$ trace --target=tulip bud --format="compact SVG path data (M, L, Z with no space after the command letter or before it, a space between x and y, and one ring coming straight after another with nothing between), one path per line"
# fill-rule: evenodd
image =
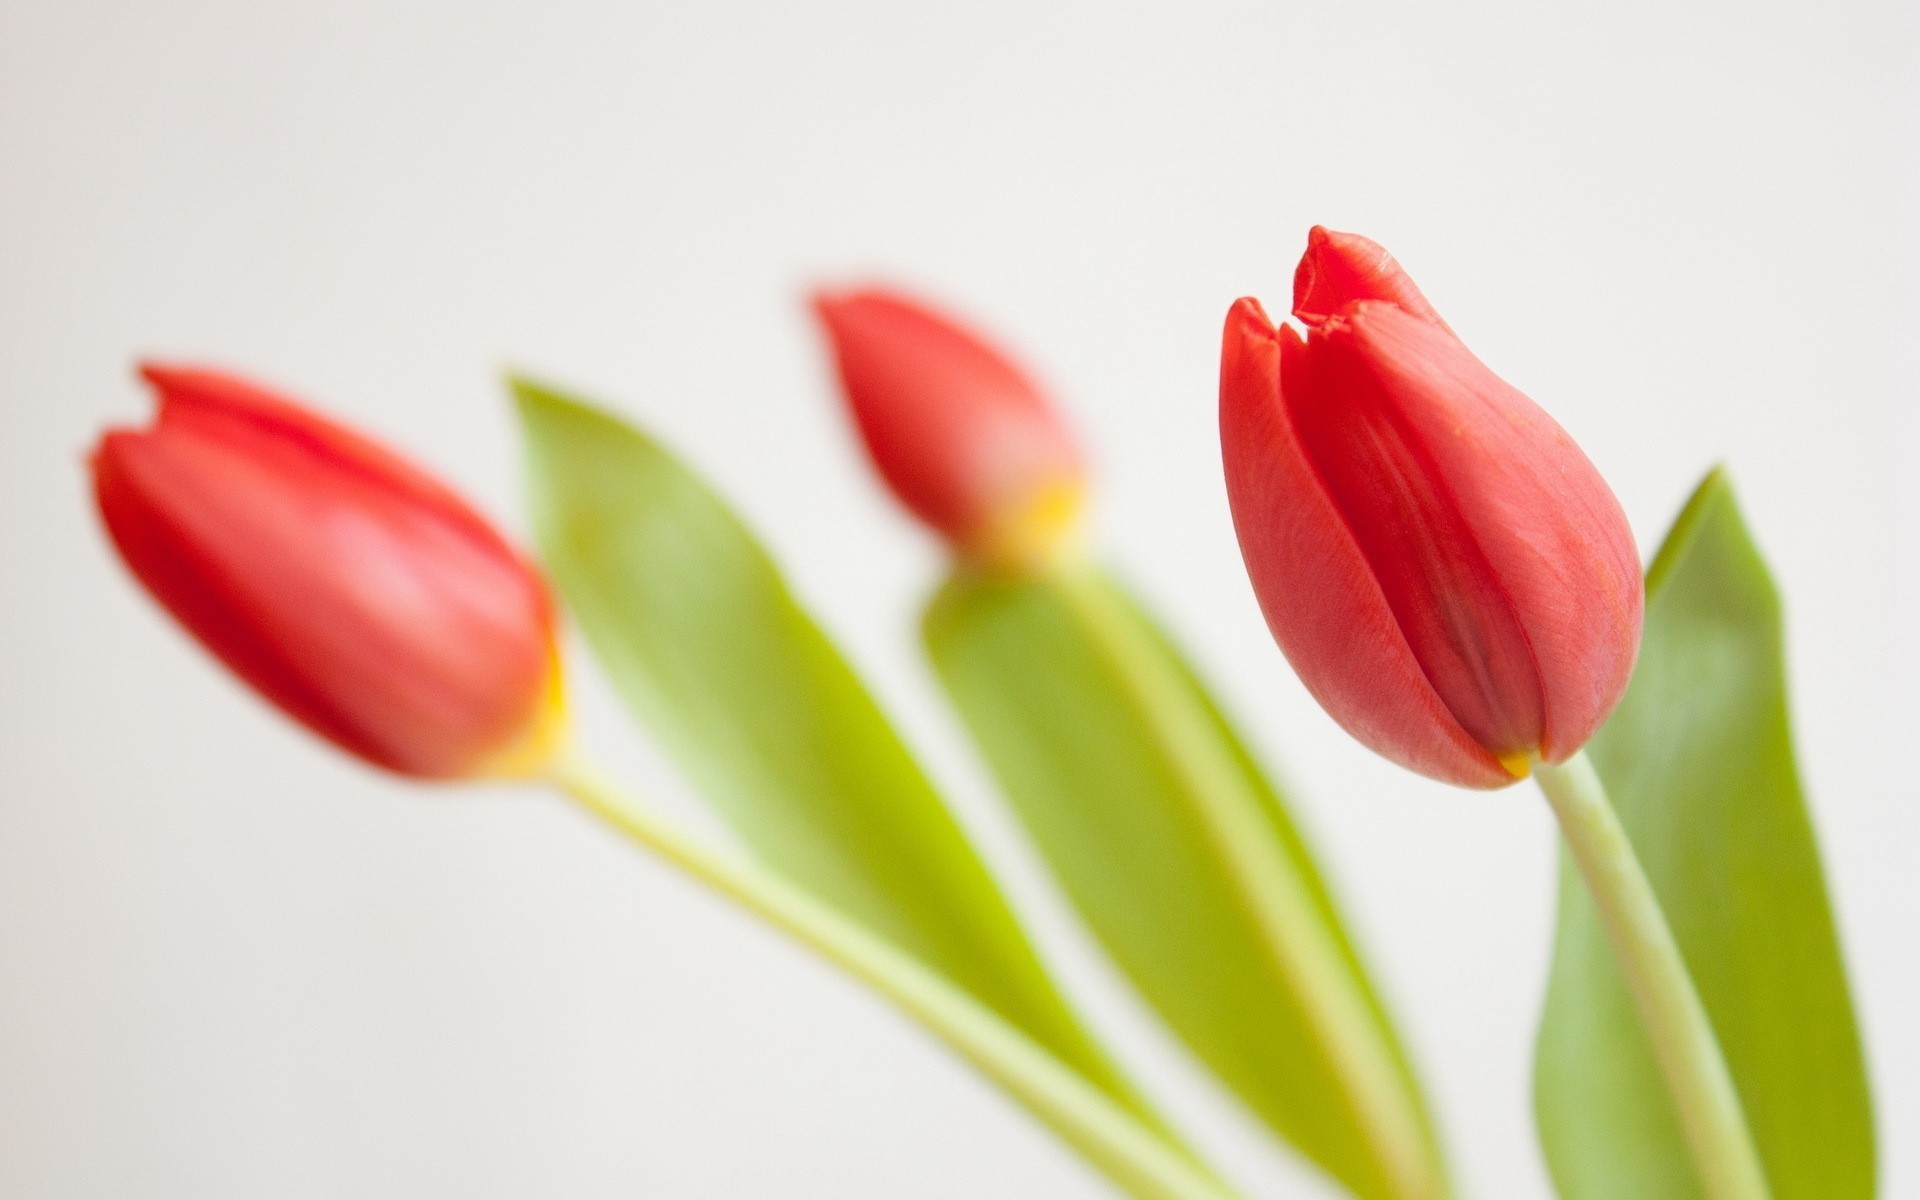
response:
M241 379L205 370L146 365L140 371L159 394L159 418L151 429L110 429L90 460L98 508L122 558L155 598L215 655L287 714L350 753L397 773L427 779L527 775L543 767L565 739L553 605L540 575L479 515L439 482L372 442Z
M1069 541L1078 521L1084 494L1084 471L1078 451L1057 413L1026 374L987 342L952 321L901 296L880 290L817 294L813 305L833 345L842 385L861 438L877 470L900 501L969 560L992 567L1016 568L1047 560Z
M1295 279L1294 313L1309 329L1275 328L1255 299L1240 299L1227 317L1222 356L1220 419L1226 482L1240 546L1271 631L1310 691L1342 726L1376 751L1414 770L1464 786L1496 787L1525 775L1532 761L1564 762L1595 732L1625 690L1639 642L1643 587L1632 536L1615 497L1578 447L1537 405L1488 370L1442 322L1404 272L1374 242L1315 228Z

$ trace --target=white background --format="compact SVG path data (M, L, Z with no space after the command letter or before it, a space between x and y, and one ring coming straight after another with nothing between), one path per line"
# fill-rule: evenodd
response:
M1104 1186L988 1088L877 1002L539 793L428 790L377 777L323 748L245 694L148 604L108 553L87 502L81 455L103 424L145 417L128 365L140 353L213 359L285 384L423 457L520 530L518 447L495 371L510 361L587 389L664 434L738 501L922 747L1078 985L1104 996L1110 983L995 802L932 690L909 629L939 555L871 483L842 425L800 297L808 282L879 274L924 288L1006 336L1059 391L1099 462L1101 539L1168 617L1290 779L1408 1028L1473 1197L1545 1196L1526 1084L1550 926L1551 830L1536 793L1462 794L1401 773L1352 745L1309 701L1261 629L1227 525L1212 418L1219 319L1244 292L1281 307L1307 226L1320 221L1385 241L1480 355L1561 419L1613 483L1648 550L1702 470L1724 457L1788 595L1799 737L1874 1065L1888 1196L1920 1196L1915 670L1913 178L1900 118L1917 33L1894 4L969 4L350 1L0 4L0 1196L53 1197L1100 1197ZM1099 1017L1258 1197L1328 1195L1238 1121L1128 1002L1105 1001ZM586 736L640 788L690 809L684 787L583 669Z

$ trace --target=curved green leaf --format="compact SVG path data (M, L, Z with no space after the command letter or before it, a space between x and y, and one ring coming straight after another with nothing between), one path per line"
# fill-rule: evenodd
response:
M609 415L528 382L513 383L528 441L533 512L538 539L558 587L618 691L760 859L947 976L1137 1114L1153 1118L1064 1000L972 846L863 685L815 622L795 601L773 561L729 507L659 444Z
M1287 807L1174 646L1127 594L1099 571L1077 566L1038 576L1005 579L959 570L933 598L923 624L928 651L953 701L1033 837L1091 929L1171 1029L1270 1127L1362 1197L1440 1197L1446 1186L1432 1129L1405 1057Z
M1691 498L1649 571L1645 636L1628 694L1588 750L1659 898L1716 1032L1777 1200L1867 1200L1875 1191L1874 1139L1869 1094L1845 974L1791 744L1778 595L1722 472L1714 471ZM1700 1196L1680 1130L1635 1011L1578 875L1563 860L1555 955L1537 1049L1535 1099L1541 1137L1555 1182L1565 1200L1691 1200Z

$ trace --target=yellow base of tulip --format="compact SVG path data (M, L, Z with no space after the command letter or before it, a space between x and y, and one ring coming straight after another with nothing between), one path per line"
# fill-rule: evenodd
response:
M988 571L1016 575L1041 570L1055 562L1078 543L1085 498L1085 483L1078 476L1053 478L1038 487L975 535L961 551L969 562Z
M572 729L566 693L564 668L557 649L551 656L549 669L540 699L530 721L521 733L503 746L482 758L468 774L473 779L525 780L544 776L570 746Z

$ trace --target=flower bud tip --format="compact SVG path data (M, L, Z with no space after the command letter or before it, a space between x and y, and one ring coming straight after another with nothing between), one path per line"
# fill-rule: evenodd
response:
M1085 490L1084 469L1072 438L1043 392L1019 365L980 335L926 305L887 289L817 289L808 299L830 345L846 405L874 468L898 500L969 562L995 570L1027 570L1063 554L1072 541Z

